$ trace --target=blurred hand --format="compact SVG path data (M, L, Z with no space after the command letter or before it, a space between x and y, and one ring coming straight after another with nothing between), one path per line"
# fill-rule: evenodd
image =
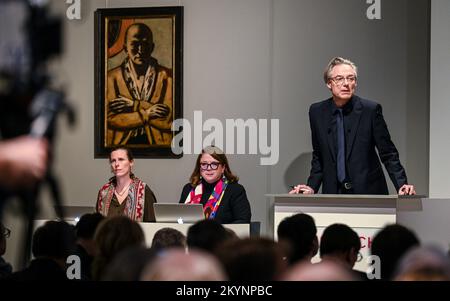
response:
M23 136L16 138L0 142L0 185L7 188L19 188L23 186L29 186L35 183L44 177L47 168L48 152L48 143L46 139L33 138L28 136Z
M315 193L313 189L312 188L308 186L303 184L299 184L299 185L294 186L292 190L288 193L291 194L313 194Z
M416 194L415 189L413 185L409 185L405 184L399 189L398 194L401 195L414 195Z

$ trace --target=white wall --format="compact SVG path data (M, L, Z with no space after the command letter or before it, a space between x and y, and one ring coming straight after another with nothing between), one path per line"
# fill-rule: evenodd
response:
M450 84L449 86L450 73L450 2L445 0L431 0L431 31L430 54L430 160L430 174L429 178L430 192L430 197L437 198L448 198L450 195L450 188L448 174L450 167L450 153L449 138L450 120L447 115L450 111Z
M450 210L450 199L448 198L443 199L437 198L427 198L423 199L421 211L402 211L398 213L397 222L407 227L413 231L424 245L434 245L438 246L444 250L450 250L450 236L448 231L450 224L448 217Z
M95 1L91 4L87 2L89 13L80 21L66 21L66 53L62 59L65 72L70 69L68 92L78 110L80 118L77 131L63 128L58 145L57 169L62 178L66 198L69 203L83 205L94 205L99 186L110 176L108 162L103 159L93 160L94 140L93 129L94 107L93 30L93 12L100 7L116 7L164 5L184 5L184 74L183 105L184 117L192 122L194 110L203 110L203 120L210 118L218 118L223 121L227 118L267 118L270 105L270 72L269 68L271 43L271 37L267 34L271 28L271 1L252 0L248 1L226 1L194 0L190 1L132 1ZM183 158L171 160L136 159L136 174L142 178L151 186L160 202L177 202L183 185L187 182L193 167L196 155L184 155ZM265 190L261 190L261 183L266 187L267 168L258 166L259 156L231 156L230 166L242 178L241 183L246 186L250 199L264 201ZM264 209L254 205L253 212L257 213ZM247 168L254 165L257 170ZM74 159L74 147L77 151Z
M400 158L407 171L409 181L417 186L419 193L426 194L428 190L427 165L427 139L428 131L427 86L426 82L428 61L427 54L427 7L425 1L382 1L382 9L381 20L367 20L365 1L305 1L288 0L274 2L274 47L273 96L272 100L273 116L282 119L281 128L281 144L280 163L271 169L271 191L276 192L286 191L291 184L305 181L309 173L312 148L310 138L308 110L311 103L328 98L330 94L322 79L323 69L330 58L337 55L351 58L359 67L359 75L357 92L360 96L377 101L382 104L385 118L393 140L400 153ZM388 180L391 193L395 193L392 183ZM410 127L414 127L415 131L410 131Z

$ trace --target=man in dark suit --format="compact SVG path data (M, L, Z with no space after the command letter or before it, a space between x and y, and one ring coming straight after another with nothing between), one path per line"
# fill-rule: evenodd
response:
M382 108L378 103L358 97L354 94L357 83L357 68L354 63L346 59L336 57L331 60L324 73L324 80L332 94L331 98L311 105L309 114L312 137L313 155L310 174L307 185L297 185L289 193L316 194L323 183L322 193L327 194L388 194L387 185L380 162L381 158L399 195L408 195L415 194L414 185L408 185L406 173L400 162L398 152L392 141L382 114ZM374 149L378 149L379 157Z

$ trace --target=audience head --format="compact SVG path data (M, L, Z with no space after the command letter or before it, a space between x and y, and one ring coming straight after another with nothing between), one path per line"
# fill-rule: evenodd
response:
M178 230L171 228L162 228L157 231L154 235L152 242L151 248L157 251L160 250L173 247L177 247L186 248L186 236Z
M394 280L403 281L450 281L450 259L446 253L441 248L430 246L425 247L415 247L410 249L400 260L393 278Z
M103 214L97 213L89 213L83 215L75 226L77 239L83 239L90 240L94 238L95 230L96 232L97 227L104 218Z
M139 224L125 216L115 216L117 217L106 218L100 223L94 237L96 243L98 248L98 254L95 258L93 264L93 275L94 279L100 279L105 266L110 263L114 256L126 248L145 245L145 239L143 231Z
M287 265L283 258L284 253L280 246L272 240L265 238L247 238L240 240L232 240L228 241L221 246L217 253L219 259L224 267L229 279L233 281L250 280L277 280L284 271Z
M279 225L277 231L279 241L287 243L290 247L290 253L288 257L290 265L301 260L306 260L310 261L312 257L316 255L318 251L317 229L313 218L306 214L301 213L293 215L282 220Z
M286 281L355 281L359 280L351 272L351 271L344 267L340 264L330 261L326 261L315 264L311 264L310 262L301 262L294 265L285 273L281 280Z
M63 221L47 221L44 225L40 226L35 232L33 236L32 247L32 252L35 258L40 258L45 257L57 260L60 265L64 266L67 257L74 253L76 237L74 227Z
M420 245L419 241L416 235L410 229L398 224L393 224L387 226L377 233L374 238L371 247L371 254L379 256L381 263L381 278L387 280L391 279L394 269L397 264L399 259L411 248Z
M320 255L322 259L327 258L338 261L345 264L350 268L352 268L357 260L361 245L359 237L357 233L347 225L335 223L327 227L322 234L320 241Z
M102 276L100 280L107 281L139 281L143 270L147 263L149 263L156 255L156 250L146 248L142 246L135 246L123 250L116 255L108 266L105 267L105 271Z
M238 235L237 236L236 232L229 228L224 227L226 228L225 229L227 233L227 237L226 241L233 240L238 240L240 239Z
M187 244L189 251L193 249L200 249L207 252L214 253L216 248L225 241L229 238L229 234L221 224L214 220L206 219L200 221L189 227L187 234Z
M192 250L188 254L182 250L173 248L175 249L168 249L159 253L153 261L149 262L142 272L141 280L148 281L220 281L227 280L224 272L219 262L211 255L199 250Z

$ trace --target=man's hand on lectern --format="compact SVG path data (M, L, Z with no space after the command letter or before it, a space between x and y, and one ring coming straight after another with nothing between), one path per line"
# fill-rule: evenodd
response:
M416 193L415 189L413 185L409 185L405 184L399 189L398 194L401 195L415 195Z
M308 186L303 184L298 184L300 185L292 186L291 185L292 190L288 193L291 194L313 194L315 193L313 189L312 188Z

